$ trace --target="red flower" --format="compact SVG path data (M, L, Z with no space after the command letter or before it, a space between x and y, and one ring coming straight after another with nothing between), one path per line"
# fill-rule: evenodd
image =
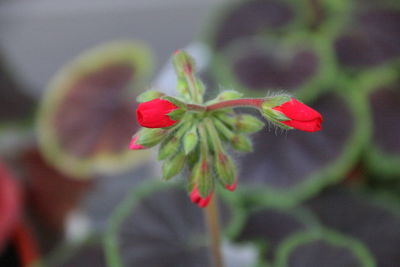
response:
M190 198L192 202L196 204L201 208L202 208L206 207L209 203L212 197L212 193L211 193L205 198L201 197L201 196L198 190L197 185L195 185L191 193L190 194Z
M129 149L132 150L138 150L145 149L147 148L141 145L136 143L136 142L138 138L138 136L134 136L131 140L130 144L129 145Z
M279 106L273 107L273 109L282 113L291 120L279 121L286 125L294 128L300 130L311 132L317 131L321 130L321 124L323 120L321 114L315 110L291 97L291 100L284 103Z
M161 128L170 126L174 125L177 121L172 120L167 114L174 110L179 108L169 101L158 98L153 100L139 104L139 105L136 111L137 120L140 125L147 128Z

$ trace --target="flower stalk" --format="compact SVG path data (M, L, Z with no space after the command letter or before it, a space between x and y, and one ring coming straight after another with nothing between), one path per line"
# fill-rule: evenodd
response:
M213 266L218 267L224 267L223 260L221 251L220 238L220 232L219 215L217 203L217 199L214 195L209 204L204 210L204 215L206 224L208 229L208 233L210 246L210 254L213 264Z

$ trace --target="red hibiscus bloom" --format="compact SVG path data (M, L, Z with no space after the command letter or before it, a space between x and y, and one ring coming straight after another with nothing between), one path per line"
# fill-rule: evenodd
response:
M136 111L137 120L140 125L147 128L159 128L168 127L174 125L177 121L171 119L167 114L178 108L177 106L172 103L168 101L163 99L158 98L153 100L139 104L139 105Z
M290 120L280 121L280 122L286 125L294 128L300 130L311 132L317 131L321 130L321 124L323 120L321 114L315 110L291 97L291 100L284 103L279 106L273 107L273 109L282 113Z
M201 208L202 208L206 207L209 203L212 197L212 193L211 193L205 198L201 197L201 196L198 190L197 185L195 185L191 193L190 194L190 198L192 202L196 204Z

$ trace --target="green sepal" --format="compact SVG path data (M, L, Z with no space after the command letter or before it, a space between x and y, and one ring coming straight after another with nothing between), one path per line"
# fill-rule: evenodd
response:
M177 120L181 120L181 119L185 114L186 112L187 111L181 108L177 108L179 109L176 109L172 111L167 114L170 118L171 119L176 121Z
M263 108L271 108L279 106L286 102L291 101L292 97L290 95L284 94L283 95L279 95L271 97L266 97L265 100L262 105Z
M159 128L142 128L138 133L137 135L139 136L136 142L138 144L149 148L156 145L162 141L168 131L168 130L163 129Z
M185 135L183 139L183 145L185 154L187 155L192 152L197 145L199 137L198 139L197 127L195 126L193 126L191 130L185 134Z
M181 101L176 98L169 96L164 96L160 98L166 100L170 102L181 109L186 110L186 105Z
M211 167L209 163L206 159L203 159L198 162L193 169L192 174L192 183L197 184L198 190L201 197L206 198L214 189L214 182L213 177L211 171Z
M159 160L163 160L172 156L176 153L179 148L180 144L179 140L177 137L173 136L172 137L165 140L161 143L158 155L158 158Z
M277 111L270 108L266 108L262 107L262 115L267 119L273 121L285 121L290 120L289 118L285 116L282 112Z
M235 126L235 130L236 130L241 133L254 133L259 131L265 126L264 122L260 120L254 116L246 114L241 114L236 117Z
M225 185L231 185L234 183L237 173L236 166L230 156L220 151L219 151L216 156L215 161L215 169L218 176L218 179Z
M245 152L249 152L253 151L253 147L252 142L248 137L241 135L237 134L230 140L233 148L238 151Z
M185 164L185 155L182 150L172 157L167 159L163 162L162 169L163 178L164 180L168 180L180 173L182 171Z
M140 103L150 101L161 97L165 95L164 93L157 91L153 90L149 90L147 91L146 91L137 96L136 101Z

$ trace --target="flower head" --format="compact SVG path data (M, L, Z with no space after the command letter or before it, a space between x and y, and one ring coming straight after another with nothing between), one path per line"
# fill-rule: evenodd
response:
M178 122L170 118L168 114L175 110L179 108L169 101L163 99L157 98L150 101L144 102L139 105L136 111L136 115L138 123L142 126L148 128L161 128L168 127L173 125Z

